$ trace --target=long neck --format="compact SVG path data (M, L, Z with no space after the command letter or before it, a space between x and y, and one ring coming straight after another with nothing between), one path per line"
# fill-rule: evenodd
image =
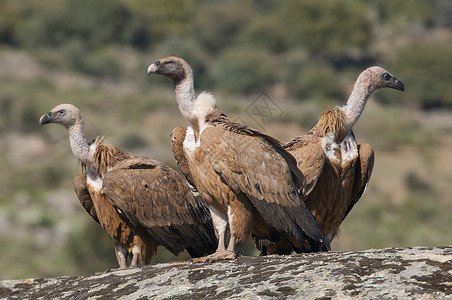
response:
M191 72L188 77L184 80L175 85L175 90L177 103L180 111L186 120L192 123L193 121L194 106L195 96L193 78Z
M368 100L373 91L367 82L363 82L358 78L357 82L355 83L354 88L348 100L346 106L342 107L347 117L348 122L347 126L347 131L351 129L358 120L363 112L363 111Z
M86 140L83 121L78 120L75 124L68 127L69 137L71 149L75 157L82 163L89 166L92 164L92 155L90 155L89 146Z

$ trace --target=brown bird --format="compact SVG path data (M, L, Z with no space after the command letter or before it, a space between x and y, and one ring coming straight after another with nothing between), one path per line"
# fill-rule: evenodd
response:
M208 93L202 93L195 98L192 68L182 58L170 56L151 64L148 69L148 74L160 74L172 80L175 86L176 97L179 109L190 125L188 128L175 128L171 138L174 155L187 179L195 185L202 197L210 206L213 221L219 237L218 249L214 254L194 261L212 261L235 258L235 243L244 240L251 235L256 238L264 238L275 241L285 238L298 251L306 240L313 251L327 251L330 245L325 241L313 216L300 197L302 197L305 184L304 176L297 167L294 158L284 150L279 141L243 125L233 122L216 107L214 97ZM225 248L225 234L229 224L230 234L229 245Z
M335 237L342 222L363 194L371 175L374 163L374 152L369 144L357 144L352 128L361 115L368 100L372 93L381 88L391 88L404 91L404 84L388 72L380 67L375 66L367 69L362 72L355 83L354 88L345 106L339 107L325 111L321 114L318 122L307 134L293 139L284 145L284 148L296 158L298 166L305 176L307 181L307 191L308 195L305 201L315 217L326 239L331 242ZM291 251L288 243L281 242L276 245L270 245L266 248L262 249L264 254L284 254Z
M76 176L74 180L74 189L82 205L87 211L106 231L114 241L118 263L121 269L127 267L127 261L130 260L130 267L136 267L140 264L148 264L155 253L158 245L162 245L176 255L185 249L193 258L215 252L217 241L208 209L191 192L183 176L161 162L120 150L99 137L90 144L86 140L82 115L76 107L70 104L61 104L40 118L40 125L55 123L64 126L68 131L72 152L82 165L87 167L87 172Z

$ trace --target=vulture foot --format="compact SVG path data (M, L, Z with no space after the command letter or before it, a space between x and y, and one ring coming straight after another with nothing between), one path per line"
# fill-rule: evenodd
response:
M177 262L173 262L172 264L178 266L179 265L183 265L187 264L187 261L175 261Z
M232 260L237 258L237 255L235 251L231 251L226 249L224 250L218 250L214 253L207 256L196 258L191 259L188 263L210 263L222 260Z

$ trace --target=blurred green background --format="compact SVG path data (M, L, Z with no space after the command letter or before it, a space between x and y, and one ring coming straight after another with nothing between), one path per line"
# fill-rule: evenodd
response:
M420 245L433 246L450 245L452 239L452 68L452 2L448 0L335 0L313 1L242 0L220 1L190 0L92 0L88 1L66 0L1 0L0 22L0 279L85 274L117 267L112 243L102 230L83 210L72 189L72 178L81 171L70 151L66 130L59 126L38 127L38 118L59 103L71 103L79 107L84 115L88 139L104 134L114 144L128 151L149 156L175 167L169 143L171 129L186 124L176 107L172 84L165 78L146 76L147 66L158 59L172 54L184 57L193 66L197 91L209 90L216 96L219 107L228 115L284 141L304 133L314 125L320 112L331 107L344 104L359 73L368 66L381 65L405 83L406 93L388 89L376 92L355 128L358 141L371 144L376 151L376 164L367 192L342 225L341 235L332 244L333 250L345 250ZM247 114L246 110L263 90L284 113L273 118L263 126ZM153 262L177 259L160 250ZM250 245L243 245L244 252L252 253Z

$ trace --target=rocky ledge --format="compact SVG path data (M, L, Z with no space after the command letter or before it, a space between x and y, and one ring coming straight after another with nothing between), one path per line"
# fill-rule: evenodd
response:
M243 256L233 261L197 265L184 263L169 263L147 266L140 269L132 269L91 275L86 277L68 276L49 278L18 280L6 280L0 282L0 298L5 299L214 299L244 298L249 299L327 299L331 298L408 299L437 299L452 298L452 246L429 248L423 247L375 249L362 251L318 253L284 256L249 257Z

